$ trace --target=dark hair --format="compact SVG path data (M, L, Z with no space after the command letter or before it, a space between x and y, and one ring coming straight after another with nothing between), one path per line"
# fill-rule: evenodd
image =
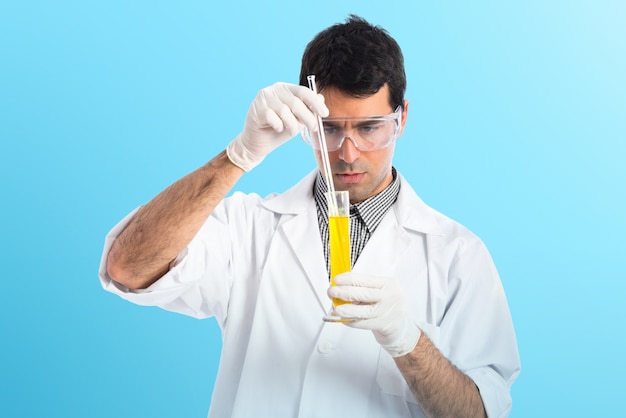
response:
M356 97L365 97L375 94L387 83L389 87L390 97L390 104L394 109L398 106L403 106L406 83L403 55L397 42L381 27L372 25L364 19L351 14L345 23L336 24L318 33L307 46L303 54L299 81L301 85L308 86L307 76L314 73L319 92L330 85L349 95Z

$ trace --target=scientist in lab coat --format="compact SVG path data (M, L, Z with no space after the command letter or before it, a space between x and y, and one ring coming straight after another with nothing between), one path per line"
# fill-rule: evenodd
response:
M495 267L484 244L467 229L424 204L392 163L395 146L407 123L409 104L404 96L406 84L402 53L394 39L383 29L354 16L319 33L304 51L299 85L277 83L261 90L251 105L241 133L224 150L207 163L168 187L150 202L132 212L108 233L99 274L104 288L140 305L151 305L200 318L215 316L222 330L223 346L220 366L209 411L209 417L485 417L506 417L511 409L510 388L520 369L516 340L506 298ZM237 192L225 198L242 175L261 163L267 154L305 129L319 167L286 192L265 197ZM350 191L352 272L336 276L336 286L329 287L327 206L323 197L327 187L320 171L322 164L317 137L317 115L322 116L335 189ZM335 307L332 314L355 321L329 324L321 319L332 309L331 296L353 302ZM316 74L319 94L306 87L308 74Z

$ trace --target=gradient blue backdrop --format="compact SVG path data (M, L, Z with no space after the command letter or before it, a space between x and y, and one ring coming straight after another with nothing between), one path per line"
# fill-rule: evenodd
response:
M516 325L524 370L513 388L513 417L623 417L625 330L624 292L626 140L626 4L621 1L414 1L220 2L198 1L21 1L0 1L0 63L1 293L0 417L205 417L221 352L219 332L214 320L199 321L159 310L131 305L100 290L97 272L104 235L122 216L219 152L241 128L249 104L259 89L276 81L296 82L302 48L318 31L354 12L388 29L404 49L406 58L410 120L397 148L396 164L427 203L468 226L486 241L499 268ZM285 189L315 166L310 151L298 138L277 151L238 184L237 189L264 194Z

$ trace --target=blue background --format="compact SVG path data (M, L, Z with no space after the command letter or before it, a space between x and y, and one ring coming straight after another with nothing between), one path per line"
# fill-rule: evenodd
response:
M524 370L513 387L513 417L623 417L625 326L624 281L626 169L626 4L621 1L413 1L222 2L196 1L21 1L0 1L1 268L0 417L206 417L220 350L219 331L213 319L202 321L128 303L102 291L96 277L105 233L125 214L219 152L241 129L247 108L259 89L277 81L297 82L302 49L317 32L354 12L385 28L398 40L405 54L410 105L409 123L397 147L395 164L427 203L468 226L486 242L500 270L516 326ZM238 190L266 193L284 190L315 166L310 150L298 138L279 149L237 185Z

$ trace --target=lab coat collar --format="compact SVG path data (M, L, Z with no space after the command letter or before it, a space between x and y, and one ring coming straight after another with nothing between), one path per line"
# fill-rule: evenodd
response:
M426 205L413 189L407 180L399 173L400 179L400 190L396 204L392 208L396 213L399 224L405 228L413 230L421 233L435 235L443 235L443 231L440 222L437 218L438 212Z
M400 190L396 204L392 207L397 217L399 224L405 228L426 234L443 235L435 210L426 205L418 196L405 178L399 173L400 179ZM313 188L317 170L316 168L294 186L281 194L271 196L263 202L264 207L276 213L297 215L305 212L313 200Z
M305 212L309 207L309 205L314 204L313 195L313 187L315 178L317 174L317 169L315 169L298 182L298 183L283 193L270 196L263 201L263 206L268 209L276 213L296 215Z
M317 170L315 170L283 194L269 196L262 204L266 209L281 215L281 225L282 235L289 244L306 275L308 281L321 307L320 316L328 312L331 302L326 293L328 286L328 276L320 234L315 203L313 196L313 184Z

